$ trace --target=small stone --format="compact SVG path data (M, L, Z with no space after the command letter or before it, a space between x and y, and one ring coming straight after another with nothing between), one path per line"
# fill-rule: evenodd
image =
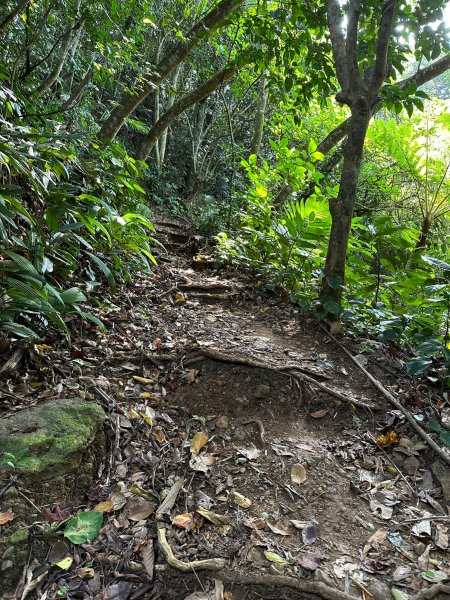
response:
M236 398L236 402L242 406L245 407L249 405L249 400L244 396L245 397L240 397Z
M372 580L368 585L368 589L372 596L374 600L385 600L390 597L390 590L389 586L385 583L381 581L377 580Z
M5 500L17 498L18 496L18 490L13 486L12 485L3 495L3 496Z
M9 546L4 552L2 556L2 560L4 560L12 558L14 554L15 550L13 546Z
M256 386L254 396L257 399L265 399L269 397L271 392L270 387L269 385L264 384L260 384Z
M10 560L6 560L1 562L1 571L5 571L10 569L14 566L14 562Z
M216 420L216 426L219 428L223 429L227 429L229 426L229 418L225 415L221 416Z

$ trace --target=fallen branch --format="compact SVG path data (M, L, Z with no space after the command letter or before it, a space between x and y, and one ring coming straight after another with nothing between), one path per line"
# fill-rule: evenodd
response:
M287 587L304 593L315 594L327 600L359 600L359 597L354 596L328 586L324 583L300 579L288 576L265 574L250 574L236 573L236 571L225 570L220 573L220 578L224 581L231 583L242 585L256 585L263 586L266 590L269 586L278 588Z
M445 452L417 422L412 415L380 382L366 370L344 345L339 342L334 335L330 332L322 325L320 325L321 329L337 344L339 348L345 352L356 366L364 373L369 380L383 395L393 406L403 414L409 423L426 443L446 464L450 466L450 455Z
M26 350L26 346L21 344L13 351L13 352L9 359L0 367L0 374L6 372L10 372L15 370Z

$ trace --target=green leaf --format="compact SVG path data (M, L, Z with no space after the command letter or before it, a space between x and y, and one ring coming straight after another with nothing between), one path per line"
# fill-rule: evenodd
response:
M31 338L38 339L39 335L32 330L25 326L12 322L0 323L0 330L7 331L12 333L20 337L27 338Z
M409 375L415 375L420 374L427 370L432 364L432 360L424 357L419 356L414 358L406 364L406 370Z
M116 286L114 276L110 268L97 256L90 252L86 250L85 252L97 265L105 276L108 282L109 287L112 292L116 292Z
M440 434L440 439L444 444L446 447L450 447L450 431L441 431Z
M443 269L443 270L450 271L450 264L447 263L436 258L425 255L422 255L421 258L426 262L433 265Z
M428 428L432 431L439 433L442 429L442 428L439 422L432 420L428 422Z
M340 306L334 301L332 300L328 300L324 302L323 306L328 313L333 314L338 314L342 311L341 310Z
M64 536L66 537L75 544L82 544L88 541L92 541L97 537L103 520L103 514L100 512L88 511L71 518L66 525L64 532Z
M342 282L342 278L339 276L335 274L331 274L326 276L326 280L329 286L333 289L337 289L341 286Z

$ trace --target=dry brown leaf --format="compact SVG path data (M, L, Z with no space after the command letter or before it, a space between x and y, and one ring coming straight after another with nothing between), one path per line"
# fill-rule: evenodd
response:
M177 515L173 518L172 523L174 525L182 529L191 529L194 523L193 517L193 513L186 513L178 515Z
M193 454L199 454L200 450L206 445L208 441L208 437L207 436L203 431L200 431L195 434L191 441L190 448L190 452Z
M272 523L269 521L267 521L267 525L271 531L275 534L285 536L293 535L292 534L288 529L288 528L282 525L274 523Z
M97 504L93 509L94 512L99 512L106 513L110 512L114 510L114 506L112 502L108 500L109 501L104 501Z
M295 557L295 562L301 566L308 571L315 571L320 565L321 559L318 555L311 553L305 552Z
M0 525L3 525L11 521L15 518L15 514L12 512L4 512L0 513Z
M157 443L162 444L165 442L165 435L164 430L160 427L158 426L153 428L152 434L154 438Z
M75 570L77 576L82 579L89 579L94 578L95 574L95 572L93 568L87 567L81 567Z
M324 417L329 413L328 409L321 409L323 410L316 411L312 413L310 413L310 416L315 419L319 419Z
M307 477L307 475L305 467L301 464L294 464L291 468L291 474L290 472L291 480L293 483L302 484L306 481Z
M241 494L237 492L233 492L233 502L239 506L245 509L249 508L252 504L252 501Z
M148 576L150 580L153 580L154 574L154 551L153 540L149 539L141 554L142 554L143 563L146 570Z
M135 496L129 499L128 499L124 509L124 515L128 518L133 521L137 521L144 520L153 512L155 508L155 504L138 496Z
M201 472L207 473L215 464L216 460L212 454L208 453L203 453L199 455L194 454L189 462L190 468L196 471Z
M220 526L229 524L232 519L232 517L215 513L202 507L197 507L196 512L205 518L212 523Z
M110 495L109 500L112 504L113 508L115 511L120 509L125 505L127 500L125 496L122 492L118 491L120 492L112 492Z

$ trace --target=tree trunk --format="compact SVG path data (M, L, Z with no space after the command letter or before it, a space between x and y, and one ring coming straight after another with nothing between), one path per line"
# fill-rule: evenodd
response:
M153 126L149 132L142 139L135 153L135 158L139 160L146 160L161 135L172 123L175 119L189 108L203 100L233 76L238 68L235 65L221 70L210 79L182 98L166 111Z
M423 217L420 234L420 237L416 244L415 249L417 251L423 250L427 248L428 244L429 236L432 224L432 216L429 214L425 214Z
M30 0L21 0L12 11L3 18L0 22L0 31L6 28L15 18L19 13L25 9L28 4L29 4Z
M243 4L243 0L221 0L217 6L213 9L188 32L186 40L173 45L156 67L155 72L148 73L143 83L137 84L133 91L124 95L119 104L112 112L99 131L98 137L103 140L113 140L128 117L153 89L157 88L163 80L167 78L181 62L185 60L190 53L203 39L207 39L213 31L222 25L228 16Z
M359 106L353 109L349 125L349 131L344 150L344 162L340 182L340 188L337 198L330 201L330 210L332 218L332 224L325 266L325 275L322 281L322 286L320 294L320 302L327 312L334 316L338 314L341 303L345 270L347 248L354 208L358 182L363 155L364 143L371 116L368 106ZM363 103L362 98L359 104Z
M161 173L164 163L167 145L168 131L167 127L157 142L158 152L158 160L156 165L158 173ZM181 63L175 70L172 82L172 89L169 95L166 106L168 111L171 109L175 102L176 89L178 84L178 81L181 70Z
M259 91L259 95L256 115L255 120L255 124L253 137L250 152L250 154L259 155L261 145L263 136L265 117L265 112L268 100L269 92L265 76L263 76L261 80Z

